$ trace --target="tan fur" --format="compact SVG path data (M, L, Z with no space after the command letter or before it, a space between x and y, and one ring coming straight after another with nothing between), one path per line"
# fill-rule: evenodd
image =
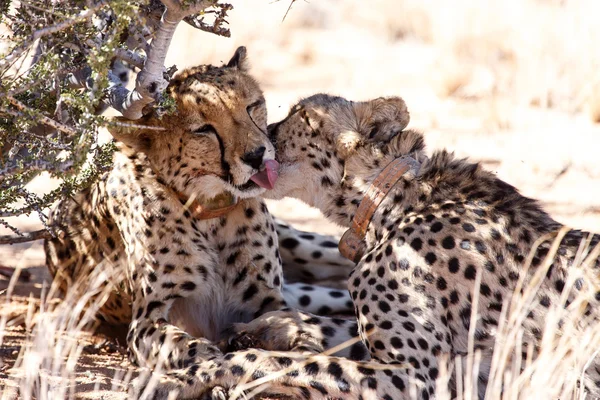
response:
M241 48L225 67L201 66L184 71L171 82L168 90L176 105L176 112L160 117L149 115L134 123L136 127L119 126L112 129L118 148L114 155L112 168L90 187L72 198L63 200L52 213L51 222L61 234L45 242L48 267L64 291L79 287L79 295L100 307L98 318L103 323L128 325L127 346L131 360L142 367L162 370L166 375L156 393L156 398L166 398L170 389L179 391L179 396L195 398L204 394L220 399L227 391L216 386L233 387L241 378L235 365L222 353L224 332L236 322L247 322L269 311L278 310L289 304L302 306L294 294L300 293L311 301L304 302L307 310L345 311L350 298L345 292L304 284L284 285L276 229L286 231L282 245L296 265L313 263L318 267L320 257L343 266L341 257L320 243L331 243L331 237L311 233L312 241L299 237L300 233L284 225L276 225L263 200L255 197L265 191L249 179L275 154L266 133L266 110L262 93L256 82L246 73L245 51ZM191 196L202 203L222 194L232 193L242 200L236 208L221 218L200 219L186 206ZM104 296L90 290L93 275L102 275ZM133 397L146 387L141 379L131 388ZM248 154L262 148L263 152L249 160ZM322 308L331 304L335 298L336 307Z

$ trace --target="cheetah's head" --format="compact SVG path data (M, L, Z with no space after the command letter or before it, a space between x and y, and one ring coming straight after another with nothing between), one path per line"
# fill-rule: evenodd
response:
M147 155L155 171L169 187L186 195L209 199L219 194L229 192L241 198L255 197L273 186L277 177L277 164L274 160L274 149L267 136L267 115L263 94L255 80L247 73L248 67L245 48L240 46L228 63L220 67L204 65L184 70L169 83L168 92L176 102L176 113L158 118L152 114L134 123L139 127L131 128L116 128L111 130L112 135L127 146Z
M410 131L403 131L409 121L409 115L405 102L399 97L380 98L362 102L355 102L339 97L322 94L316 94L301 101L292 108L286 118L269 126L269 133L276 147L277 159L280 164L280 178L274 190L264 194L271 198L294 197L299 198L312 205L322 204L322 197L333 198L337 188L349 181L360 170L369 170L374 162L384 162L383 158L392 152L394 157L408 154L416 149L422 150L423 144L421 135Z

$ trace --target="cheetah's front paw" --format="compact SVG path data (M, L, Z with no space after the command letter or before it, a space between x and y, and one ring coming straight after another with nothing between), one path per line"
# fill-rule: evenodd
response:
M295 351L314 354L324 351L321 335L319 331L319 325L312 325L305 322L298 313L285 311L274 311L263 315L248 323L236 323L223 334L223 338L219 346L222 351L229 352L255 348L274 351Z
M223 342L218 346L222 351L226 353L243 350L254 348L264 348L259 340L252 335L246 332L242 331L236 334L233 329L230 331L228 331Z
M203 400L228 400L229 398L229 391L224 388L220 386L215 386L215 387L205 393L200 399Z

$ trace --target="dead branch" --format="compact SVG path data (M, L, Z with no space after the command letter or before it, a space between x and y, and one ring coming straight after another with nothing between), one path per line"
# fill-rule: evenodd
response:
M230 37L231 33L229 29L222 26L223 24L228 22L224 19L227 17L227 12L233 9L233 5L224 3L220 5L220 9L186 17L184 21L197 29L215 34L221 36ZM208 24L204 22L204 15L209 14L215 14L215 18L212 24Z
M76 16L60 23L34 31L30 39L25 41L19 46L15 48L2 60L0 60L0 67L4 67L21 57L22 53L34 43L43 37L48 36L66 29L92 17L98 10L107 4L104 2L100 2L87 9L82 11Z
M7 244L15 244L28 242L43 239L48 239L52 237L51 233L45 229L35 231L26 233L19 235L4 235L0 236L0 245Z

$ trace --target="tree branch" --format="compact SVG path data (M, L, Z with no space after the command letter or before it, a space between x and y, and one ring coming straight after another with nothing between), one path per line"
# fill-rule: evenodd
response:
M25 233L21 235L4 235L0 236L0 245L7 244L14 244L21 243L43 239L48 239L52 237L51 233L45 229L41 229L41 230Z
M118 48L115 53L115 57L132 65L140 69L143 69L146 59L145 57L133 51L121 48Z
M42 37L48 36L66 29L92 17L100 9L107 4L103 1L102 1L85 10L81 11L77 16L54 25L34 31L30 39L25 41L19 46L15 48L2 60L0 60L0 67L4 67L19 58L28 47Z
M137 75L135 90L127 94L118 108L126 118L136 120L143 116L143 109L147 105L160 100L160 96L169 83L164 75L164 62L173 36L178 25L185 17L198 13L215 4L216 0L201 0L188 7L182 6L178 0L161 0L166 7L161 19L160 24L150 45L147 58L142 71Z
M57 130L72 136L76 136L77 132L70 127L62 124L50 118L43 115L38 115L38 122L43 123L41 124L47 125ZM13 97L8 94L6 97L8 101L20 111L26 112L27 110L31 111L31 109Z

